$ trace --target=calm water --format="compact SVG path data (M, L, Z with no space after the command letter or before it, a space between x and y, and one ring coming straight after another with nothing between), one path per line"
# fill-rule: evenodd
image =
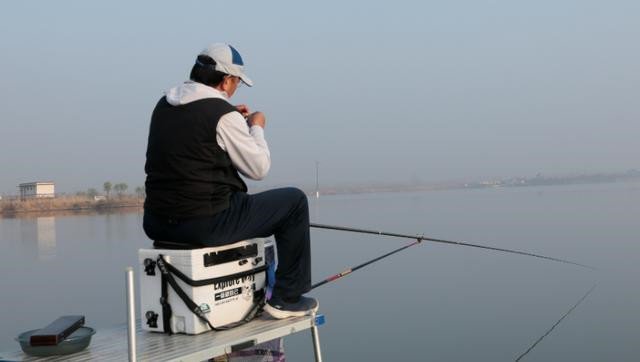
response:
M512 361L550 328L595 283L599 283L593 293L529 354L522 361L640 361L640 239L640 183L551 187L328 196L311 202L311 221L460 240L529 251L601 267L599 272L533 258L460 247L424 243L314 291L328 323L319 330L325 359L331 361ZM20 331L40 327L61 314L85 314L88 325L100 328L125 322L124 267L137 264L137 248L150 246L141 229L142 214L121 214L0 219L0 289L2 293L0 315L0 350L18 348L13 339ZM314 230L312 235L314 280L319 280L409 242L403 240L337 232ZM289 361L311 361L312 357L311 337L306 333L286 338L285 344Z

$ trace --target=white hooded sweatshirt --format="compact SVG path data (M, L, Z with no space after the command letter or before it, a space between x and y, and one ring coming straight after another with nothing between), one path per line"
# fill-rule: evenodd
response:
M231 160L236 169L243 175L254 180L261 180L266 176L270 168L270 152L264 136L264 129L259 126L249 127L243 116L238 112L231 112L220 118L216 130L216 140L218 145L229 154ZM228 97L226 93L197 82L188 81L168 90L165 95L168 103L174 106L187 104L204 98L219 98L228 101Z

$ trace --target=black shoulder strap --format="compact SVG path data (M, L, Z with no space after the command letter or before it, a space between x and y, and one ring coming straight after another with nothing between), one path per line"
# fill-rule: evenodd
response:
M200 307L195 304L177 283L174 277L170 274L165 261L161 253L158 257L157 264L164 279L174 290L185 304L189 310L193 312L198 318L204 322L209 325L212 330L217 330L210 323L200 308ZM165 321L163 315L164 326L167 333L171 334L170 327L168 332L167 330L167 322ZM169 303L165 298L165 302ZM164 307L163 312L164 314Z
M161 274L161 295L160 302L162 307L163 321L163 328L165 333L172 334L170 321L172 316L172 312L170 304L168 302L168 285L167 278L165 274Z
M217 328L212 325L198 305L197 306L178 284L173 276L170 272L178 272L182 280L193 286L189 281L195 283L164 260L163 255L159 254L157 261L157 265L161 273L162 281L162 294L161 303L163 307L163 324L165 333L172 334L170 327L171 308L168 302L168 297L167 284L171 286L185 304L189 310L193 312L200 320L208 325L213 330L225 330L247 323L253 319L264 306L265 302L264 293L259 302L258 301L242 320ZM265 265L249 271L218 278L207 279L208 283L204 284L196 283L199 285L206 285L215 282L238 278L247 275L254 274L265 271L269 267Z

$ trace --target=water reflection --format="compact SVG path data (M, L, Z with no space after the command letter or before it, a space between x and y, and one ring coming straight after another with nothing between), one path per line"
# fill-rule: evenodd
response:
M318 198L311 198L309 199L310 203L310 207L311 211L310 216L311 221L313 222L320 219L320 210L319 212L320 206L320 199Z
M23 246L29 255L37 256L37 260L50 260L56 258L56 236L55 217L51 216L45 216L27 219L21 219L21 241Z
M536 259L428 244L396 256L313 293L330 321L320 330L326 360L351 361L472 361L512 361L553 325L597 279L599 287L522 360L557 360L559 355L569 361L638 361L637 337L640 333L640 292L636 285L639 272L638 216L640 212L640 186L612 185L530 188L349 195L328 195L309 199L312 222L412 233L424 232L431 236L480 242L507 248L520 249L575 260L602 268L596 273L562 264L544 262ZM52 314L86 314L91 326L99 329L126 322L122 271L126 266L137 265L137 249L151 245L141 229L142 212L131 214L76 214L40 220L30 217L0 219L0 290L12 292L3 294L0 316L0 350L17 349L14 339L17 333L50 322ZM392 249L400 240L312 230L314 281ZM304 333L286 338L287 361L307 361L312 340ZM460 348L461 339L481 348ZM48 255L56 257L53 261L38 261ZM403 333L385 333L388 329ZM29 313L12 313L13 309Z

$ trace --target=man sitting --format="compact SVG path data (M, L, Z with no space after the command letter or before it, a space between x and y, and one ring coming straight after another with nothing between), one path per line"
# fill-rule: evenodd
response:
M311 287L309 213L306 195L298 188L281 188L250 195L239 173L253 180L264 179L270 168L270 152L264 136L265 116L262 112L251 113L246 105L233 106L228 102L242 83L252 87L252 82L244 73L244 63L236 49L226 44L212 44L199 54L192 68L189 81L168 90L156 105L151 118L145 168L147 176L143 226L148 237L157 240L196 244L204 246L219 246L251 238L274 235L277 246L278 264L273 294L264 309L277 319L310 314L318 310L318 303L315 299L303 296Z

